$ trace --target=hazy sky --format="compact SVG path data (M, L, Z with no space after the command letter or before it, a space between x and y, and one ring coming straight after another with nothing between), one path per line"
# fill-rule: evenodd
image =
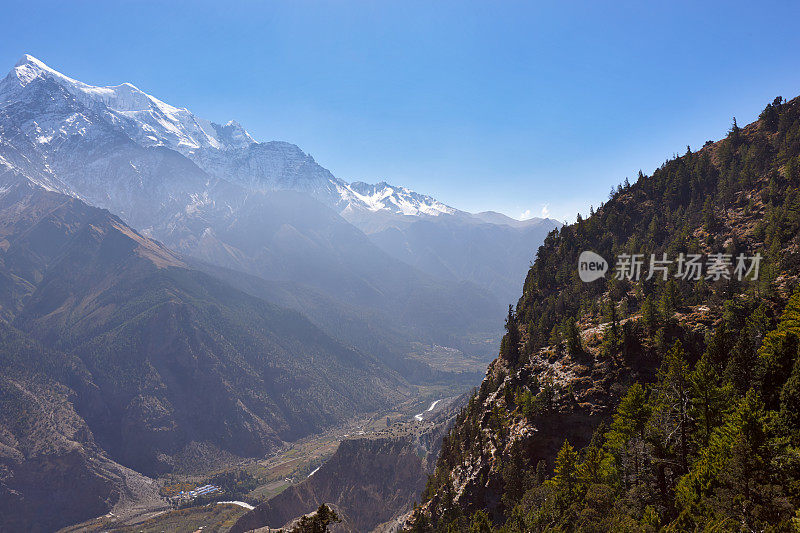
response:
M5 2L0 7L0 70L7 72L25 51L76 79L101 86L129 81L155 96L217 122L239 121L259 140L281 139L297 144L342 179L402 184L468 211L497 210L516 217L524 213L570 219L607 199L610 187L641 169L649 173L671 155L724 135L734 115L743 126L777 95L790 98L800 93L800 2L629 2L462 2L428 1L310 2L151 2Z

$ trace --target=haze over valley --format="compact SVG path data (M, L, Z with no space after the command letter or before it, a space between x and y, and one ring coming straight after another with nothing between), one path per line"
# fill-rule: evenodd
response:
M390 412L432 394L454 394L478 383L499 339L503 316L536 249L559 223L549 219L513 220L496 213L467 213L400 186L346 182L332 175L298 147L285 142L256 142L239 123L215 124L163 102L127 83L112 87L93 87L60 73L26 54L0 83L0 202L2 206L2 325L6 344L36 353L34 361L16 357L4 361L5 431L13 437L5 455L3 513L15 515L14 524L46 529L68 525L111 510L126 495L127 476L165 476L191 462L210 465L265 456L295 441L364 415ZM45 471L60 463L95 485L77 492ZM54 393L63 398L61 411L26 412L24 427L14 422L31 400L51 402ZM52 434L46 444L32 437L37 430Z

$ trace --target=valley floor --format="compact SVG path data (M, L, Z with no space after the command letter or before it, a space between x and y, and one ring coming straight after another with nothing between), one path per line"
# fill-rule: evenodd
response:
M254 504L268 500L293 485L301 482L312 474L332 455L343 440L351 438L361 438L402 436L416 431L420 421L442 406L443 400L450 399L464 392L463 386L422 386L417 397L389 410L358 417L320 433L285 445L272 454L260 459L248 459L209 466L205 468L188 467L156 480L163 493L171 486L196 486L206 483L210 477L224 472L243 471L257 480L257 486L241 498L248 501L235 501L221 493L219 501L209 503L208 500L176 510L165 497L132 503L120 508L115 507L110 513L82 523L62 529L60 533L95 532L112 530L145 532L178 531L197 531L201 526L203 531L226 531Z

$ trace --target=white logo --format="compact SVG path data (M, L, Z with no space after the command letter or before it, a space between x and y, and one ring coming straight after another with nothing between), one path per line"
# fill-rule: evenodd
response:
M580 279L584 282L591 282L603 277L608 270L608 263L603 257L591 251L583 251L579 257L578 271Z

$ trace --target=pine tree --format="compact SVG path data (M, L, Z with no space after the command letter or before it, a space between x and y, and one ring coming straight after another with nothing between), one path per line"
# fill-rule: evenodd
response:
M607 356L614 357L619 353L622 343L622 338L619 318L615 302L609 301L608 303L606 317L609 325L604 334L604 350Z
M673 313L681 307L681 303L680 292L674 279L669 279L669 281L665 284L661 299L661 314L666 318L671 317Z
M503 492L502 500L508 509L513 506L513 502L521 498L525 491L531 487L533 480L529 475L525 475L525 472L529 472L529 464L528 459L523 451L521 446L512 446L507 458L504 458L500 472L503 480Z
M581 492L585 492L591 485L606 483L613 475L610 464L613 459L607 451L603 448L602 443L605 431L602 424L595 431L590 443L583 453L583 458L577 469L577 475L578 481L581 487Z
M752 389L741 403L737 415L738 431L734 434L725 465L720 471L719 483L710 502L718 511L731 518L733 523L741 524L746 531L763 531L766 526L774 525L787 518L791 508L776 481L770 467L771 459L765 416L762 403Z
M519 347L520 341L520 337L516 319L512 304L508 308L508 313L505 324L506 333L501 342L501 346L500 355L511 364L512 367L519 363L520 355Z
M797 357L794 362L793 370L789 378L785 383L782 388L780 396L780 420L789 434L794 436L795 442L798 442L798 436L800 436L800 357Z
M555 462L554 475L551 481L553 484L570 503L575 499L578 480L578 455L573 446L566 440L557 454Z
M707 348L704 356L707 360L714 368L719 375L724 371L729 354L732 347L726 322L722 321L715 329L711 337L707 341Z
M551 330L549 338L549 342L554 348L557 354L561 352L562 349L561 344L561 335L558 327L554 325Z
M622 482L627 486L638 482L644 461L643 455L645 444L645 428L651 413L651 408L647 400L646 390L638 383L634 383L620 402L613 417L609 430L605 435L605 446L615 459L617 467L623 476Z
M727 382L729 382L740 395L745 394L752 384L757 360L757 356L755 340L746 330L742 330L739 334L738 338L730 354L724 375Z
M583 350L580 334L574 319L566 319L564 326L564 335L566 339L568 352L573 355L581 354Z
M740 138L740 129L737 123L735 116L733 118L731 127L729 131L729 139L734 143L734 147L736 147L741 139Z
M799 357L800 342L800 289L798 289L790 299L780 319L776 329L765 336L762 344L758 351L758 377L764 396L764 400L769 408L777 408L779 403L779 396L781 388L791 374L795 361Z
M688 469L689 437L689 411L691 407L690 394L689 369L685 354L680 341L676 341L672 348L665 357L657 374L656 382L653 386L654 397L654 409L649 424L654 440L661 448L660 454L669 454L674 451L678 457L681 468L684 472Z
M645 299L642 305L642 319L649 333L653 334L658 326L658 315L651 296L648 295Z
M330 525L341 522L341 520L335 511L325 504L321 504L315 513L310 516L308 515L302 517L296 526L291 529L291 533L328 533Z
M765 129L769 131L775 131L778 127L780 117L780 113L782 105L782 97L776 97L774 101L766 106L760 115L759 118L762 122Z
M535 482L537 485L541 485L546 480L547 474L547 463L543 460L539 460L536 465Z
M713 429L720 423L730 401L732 392L731 387L722 385L720 376L716 373L707 356L703 356L696 365L690 376L691 389L694 418L698 421L701 445L707 446Z
M472 516L469 527L469 533L492 533L492 523L487 513L483 510L479 510Z
M792 181L797 179L800 174L800 162L798 162L798 158L794 157L788 160L784 168L784 173L787 180Z

